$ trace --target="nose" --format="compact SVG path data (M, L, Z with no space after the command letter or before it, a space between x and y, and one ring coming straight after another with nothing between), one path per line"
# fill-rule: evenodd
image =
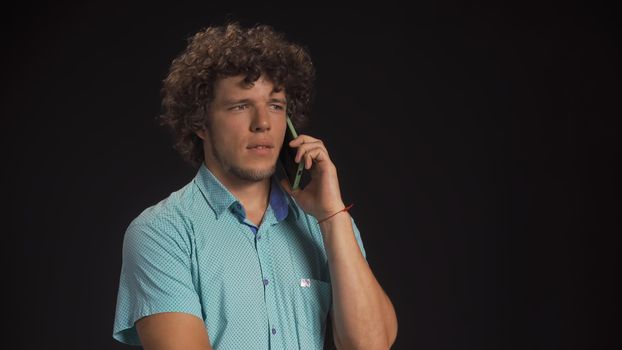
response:
M251 132L262 132L270 130L271 127L270 120L268 111L262 108L256 108L253 116L251 124Z

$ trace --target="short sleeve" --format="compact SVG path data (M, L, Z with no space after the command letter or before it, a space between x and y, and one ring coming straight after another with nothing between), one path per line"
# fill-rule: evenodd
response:
M202 319L201 304L192 276L191 242L187 233L172 221L160 219L152 222L138 224L134 222L129 226L124 236L123 249L123 259L118 292L113 334L113 338L121 342L132 345L140 345L140 341L134 325L136 321L145 316L163 312L180 312L192 314Z
M353 218L352 219L352 224L355 237L361 251L361 252L365 259L366 259L366 254L363 243L361 237L360 231L359 231Z

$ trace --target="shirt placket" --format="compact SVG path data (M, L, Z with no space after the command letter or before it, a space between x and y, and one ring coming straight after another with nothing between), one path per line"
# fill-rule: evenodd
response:
M260 264L262 275L262 282L264 286L264 298L266 306L269 327L270 349L285 349L283 330L284 332L284 327L280 324L277 312L275 293L274 288L276 288L279 281L274 280L274 273L271 255L271 250L269 244L269 229L270 225L261 225L255 237L255 244Z

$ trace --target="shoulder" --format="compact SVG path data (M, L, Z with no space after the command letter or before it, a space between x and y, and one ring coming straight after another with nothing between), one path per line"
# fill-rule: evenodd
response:
M193 182L191 182L182 188L172 193L167 197L156 204L146 208L135 218L131 221L126 230L125 237L126 244L130 242L150 240L171 240L180 241L189 246L191 243L193 228L193 209L200 194Z

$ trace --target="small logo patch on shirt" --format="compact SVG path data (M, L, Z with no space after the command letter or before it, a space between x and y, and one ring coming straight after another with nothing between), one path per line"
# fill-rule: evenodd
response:
M300 282L300 286L303 287L310 287L311 285L311 280L309 279L301 279Z

